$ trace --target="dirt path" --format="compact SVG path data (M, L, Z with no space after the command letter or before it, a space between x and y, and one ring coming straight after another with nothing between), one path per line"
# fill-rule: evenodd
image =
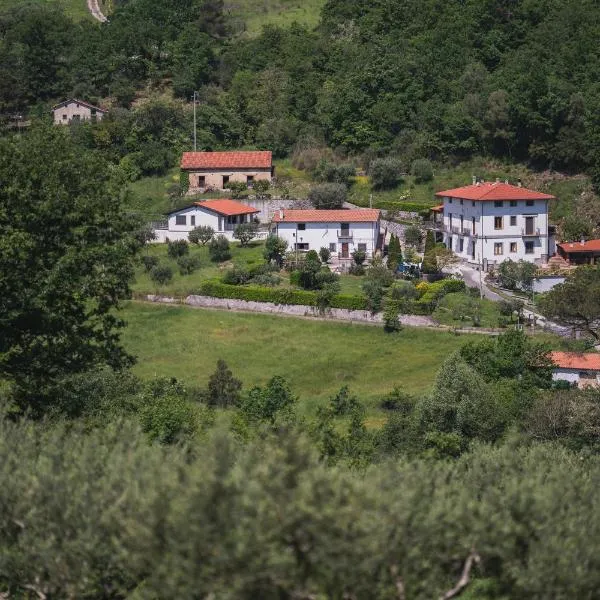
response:
M107 22L108 20L106 16L101 12L98 2L98 0L87 0L88 9L94 18L101 22Z

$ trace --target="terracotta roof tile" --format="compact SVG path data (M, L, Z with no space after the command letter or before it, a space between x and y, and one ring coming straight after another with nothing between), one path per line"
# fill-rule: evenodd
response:
M590 353L568 352L552 351L549 356L556 366L562 368L584 370L596 370L600 371L600 353Z
M598 252L600 252L600 238L595 240L588 240L583 244L580 242L565 242L556 245L559 247L566 253Z
M380 212L378 209L357 209L317 210L318 209L304 210L284 209L274 213L273 222L375 222L379 220ZM282 212L283 218L281 216Z
M195 202L194 205L200 207L216 212L222 215L229 216L248 214L254 214L260 212L259 210L253 207L231 199L216 199L214 200L208 200L201 202Z
M256 168L272 168L272 151L236 151L234 152L184 152L181 161L181 169L238 169L245 168L249 169Z
M522 200L547 200L554 199L554 196L525 188L501 182L486 182L437 192L434 196L441 197L447 197L478 201Z

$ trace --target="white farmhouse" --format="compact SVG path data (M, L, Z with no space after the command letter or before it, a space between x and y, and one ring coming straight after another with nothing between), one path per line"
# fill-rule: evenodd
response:
M553 370L553 379L565 381L576 385L581 388L588 387L600 387L600 353L589 353L567 352L554 351L550 353L550 357L555 366Z
M443 217L441 225L442 241L459 257L471 263L481 264L486 271L488 266L498 264L507 259L517 261L521 259L543 265L555 251L553 234L549 231L548 216L548 204L555 196L496 181L492 182L477 182L471 185L439 192L435 195L443 200Z
M230 199L216 199L197 202L183 208L168 213L166 225L155 229L156 241L161 242L183 239L187 240L190 231L199 226L211 226L216 234L223 234L229 239L233 239L233 232L238 224L253 222L258 209Z
M53 116L54 120L54 124L60 124L65 125L75 121L83 121L88 120L92 121L101 120L106 113L106 111L98 107L84 101L76 99L68 99L52 107Z
M381 248L382 242L379 229L380 211L375 209L304 210L282 209L275 213L273 220L276 235L287 241L291 249L304 251L313 250L317 251L322 247L328 248L333 256L340 259L350 259L353 251L358 250L364 251L368 257L373 256L376 251Z

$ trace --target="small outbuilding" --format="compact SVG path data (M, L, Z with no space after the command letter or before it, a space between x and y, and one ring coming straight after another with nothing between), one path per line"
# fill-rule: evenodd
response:
M228 183L235 182L242 182L251 187L255 181L264 180L271 182L274 172L271 151L234 151L232 152L184 152L180 164L181 170L188 173L190 193L202 193L207 190L216 189L225 189Z
M550 353L550 357L555 366L553 370L553 379L556 380L566 381L581 388L590 387L600 387L600 353L593 353L565 352L555 351Z
M566 242L557 244L557 254L569 263L567 264L574 265L590 264L592 265L600 263L600 239L590 240L582 240L579 242Z
M169 212L164 226L159 228L155 229L156 241L161 242L183 239L187 240L190 231L199 226L211 226L216 234L222 234L233 240L233 233L237 225L254 222L255 215L260 211L253 207L231 199L215 199L201 202L196 202L185 207Z
M87 120L92 121L101 120L107 112L101 108L81 100L75 99L68 99L52 107L54 119L54 124L66 125L75 121L83 121Z

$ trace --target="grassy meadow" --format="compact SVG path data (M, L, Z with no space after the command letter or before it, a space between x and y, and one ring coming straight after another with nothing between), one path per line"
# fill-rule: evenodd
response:
M467 341L467 337L425 329L406 328L397 334L386 334L381 327L375 327L255 314L193 309L188 307L131 303L122 312L128 325L123 334L124 346L139 358L134 370L140 377L173 376L189 384L205 385L219 358L223 358L246 388L262 384L275 374L287 378L308 414L345 384L368 405L373 418L377 418L376 404L379 398L397 386L411 393L419 393L429 388L439 367L446 357Z
M27 0L25 3L24 0L0 0L0 11L7 9L11 9L19 5L26 4L34 4L54 6L60 7L64 12L74 20L79 21L83 19L92 19L92 18L87 8L86 0Z

